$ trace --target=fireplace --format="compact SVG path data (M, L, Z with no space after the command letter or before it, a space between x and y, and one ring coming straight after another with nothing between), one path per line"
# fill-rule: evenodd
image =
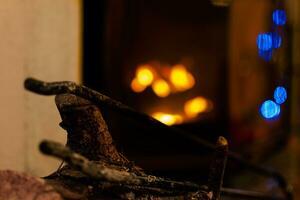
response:
M278 147L278 141L274 141L269 151L258 152L250 145L256 145L256 137L260 144L263 139L271 137L270 133L275 130L282 133L275 134L277 140L285 141L287 134L281 132L288 128L288 105L280 118L268 123L259 117L259 103L270 93L266 90L273 88L281 72L275 68L271 77L267 77L267 71L248 69L251 64L263 68L274 66L283 66L277 60L270 64L259 60L256 50L247 46L243 47L241 57L236 59L231 53L234 46L233 33L239 26L232 25L232 12L244 21L248 17L243 15L243 7L238 8L238 3L231 7L229 1L198 1L194 0L184 1L159 0L147 1L133 0L111 1L102 1L93 0L84 2L84 8L83 83L88 86L123 102L138 110L147 114L168 125L177 127L213 143L220 134L229 138L233 148L258 161ZM104 109L104 113L111 131L124 153L148 170L173 176L185 176L203 168L203 164L210 159L210 153L196 144L183 138L148 127ZM251 95L250 101L233 95L236 91L247 90L249 86L235 80L236 68L239 58L249 71L239 70L244 79L265 76L263 90L256 93L255 83L250 87L249 91ZM257 18L266 16L274 4L267 2L265 7L258 11ZM288 50L285 46L283 51L281 58L286 58ZM260 27L266 27L267 21L263 18ZM254 26L250 23L239 27ZM261 131L262 126L271 127ZM248 114L238 115L239 112ZM248 43L252 39L248 37ZM265 151L262 147L259 151Z

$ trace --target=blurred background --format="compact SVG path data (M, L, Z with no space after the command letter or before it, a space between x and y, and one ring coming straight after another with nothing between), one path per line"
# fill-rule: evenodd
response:
M101 0L0 0L0 31L2 39L0 45L0 107L1 111L0 168L24 171L37 176L45 176L57 169L59 161L40 154L37 147L41 139L49 139L65 143L66 133L59 127L60 117L54 103L54 97L45 97L24 91L23 80L29 76L48 81L71 80L85 85L123 102L140 111L148 114L168 125L178 127L213 143L220 134L229 139L230 149L240 153L254 163L269 166L281 172L296 188L300 188L298 180L300 160L299 136L300 132L300 3L295 0L183 0ZM124 154L151 173L186 180L206 180L212 153L184 138L159 131L122 116L103 108L103 113L118 147ZM275 186L272 180L259 178L238 165L229 163L226 173L225 184L240 188L265 190L272 191ZM272 119L266 119L259 110L264 101L273 99L273 91L278 86L284 86L289 97ZM261 51L257 44L259 34L276 32L280 34L280 45L271 51ZM273 12L278 9L286 11L287 22L282 26L276 26L272 20Z

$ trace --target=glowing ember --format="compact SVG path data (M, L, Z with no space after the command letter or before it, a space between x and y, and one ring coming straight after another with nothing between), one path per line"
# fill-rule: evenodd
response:
M195 83L195 79L194 79L193 75L186 70L185 66L181 65L176 65L171 69L170 80L171 82L174 86L176 90L180 91L184 91L189 89L193 87Z
M152 114L152 117L165 124L170 126L176 124L182 123L182 120L183 122L182 116L181 116L177 114L170 114L159 112L157 112Z
M139 67L136 71L136 75L137 81L138 81L140 85L147 86L151 85L153 81L154 77L154 75L152 71L150 66L146 65L143 65Z
M208 102L205 98L201 97L197 97L187 101L184 106L184 110L186 115L191 118L196 117L198 114L203 112L207 110L208 108L209 103Z
M169 68L170 65L159 65L145 64L138 66L135 72L135 76L130 85L133 92L139 93L143 92L147 87L151 87L154 93L157 97L164 98L170 98L171 94L183 92L192 88L195 84L195 78L187 68L184 64L177 64ZM169 105L171 106L166 106L166 109L170 110L170 107L176 106L176 110L179 112L167 113L161 110L155 110L153 114L151 114L152 117L167 125L171 125L178 124L191 121L195 119L200 113L209 111L212 109L213 105L211 101L203 97L199 96L189 100L184 103L182 102L183 98L178 98L178 95L174 95L174 102Z
M140 93L138 92L143 92L146 88L147 87L139 83L139 82L135 77L131 82L131 89L135 92Z
M155 80L152 85L152 88L155 94L159 97L167 97L170 93L170 88L167 82L162 79L158 79L160 80Z

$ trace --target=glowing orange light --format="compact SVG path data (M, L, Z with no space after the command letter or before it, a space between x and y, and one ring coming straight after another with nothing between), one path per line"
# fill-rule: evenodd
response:
M170 78L171 83L173 84L176 90L180 91L184 91L189 89L193 87L195 83L195 80L192 74L187 71L184 65L176 65L171 69Z
M152 85L152 88L155 94L160 97L167 97L170 93L170 88L167 82L162 79L158 79L160 80L155 80Z
M136 75L137 81L138 81L140 85L147 86L151 85L153 81L154 77L154 75L152 71L150 66L146 65L143 65L139 67L136 71Z
M202 97L198 97L191 99L186 102L184 106L184 110L186 115L191 118L196 117L198 114L203 112L207 110L209 105L208 100Z
M146 86L140 84L139 81L138 82L136 78L134 78L131 82L131 88L134 92L138 93L144 91L146 88Z
M153 113L152 116L154 118L165 124L170 126L171 125L182 123L183 119L182 120L182 116L175 114L170 114L159 112L155 112L157 113Z

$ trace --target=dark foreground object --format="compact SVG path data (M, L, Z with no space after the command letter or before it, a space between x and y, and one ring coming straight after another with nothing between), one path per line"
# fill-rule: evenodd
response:
M66 164L61 168L51 175L45 178L46 182L51 185L64 199L182 199L211 199L215 200L220 199L220 196L224 195L246 199L292 199L291 191L288 190L288 186L280 174L249 163L234 153L228 151L228 144L225 138L219 137L216 146L178 129L167 126L154 119L104 95L83 86L79 86L72 82L61 82L47 83L33 79L27 79L25 82L25 88L36 93L47 95L56 95L56 104L62 118L61 127L65 129L68 133L66 146L50 141L43 141L40 145L40 150L45 154L56 157L63 160ZM100 111L100 106L106 106L111 108L148 126L155 126L167 131L173 132L196 141L201 145L215 151L215 156L212 164L208 182L202 185L196 183L171 180L165 178L152 176L147 174L139 167L135 165L119 152L114 145L111 135ZM284 194L288 198L281 198L274 196L265 195L261 193L222 188L223 179L227 156L232 159L236 160L263 175L275 177L279 182Z

